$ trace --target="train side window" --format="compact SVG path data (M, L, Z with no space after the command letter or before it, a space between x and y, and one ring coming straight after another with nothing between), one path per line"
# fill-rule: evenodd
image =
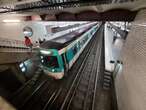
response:
M65 69L67 67L65 66L67 62L65 55L65 54L64 52L61 56L63 61L63 65Z
M91 32L91 36L93 33L93 29Z
M81 43L82 47L84 45L84 41L82 39Z
M79 48L80 50L82 46L81 42L82 41L78 42Z
M86 43L88 39L88 36L91 36L88 34L85 39L86 39Z
M80 50L81 46L80 47L80 42L78 42L77 45L78 50Z
M83 40L84 45L87 40L87 35Z
M75 45L72 49L74 55L78 52L77 45Z
M85 39L83 39L83 45L85 43Z
M74 56L72 48L68 50L67 49L65 56L66 54L67 63L71 62L70 61L70 59L71 61Z

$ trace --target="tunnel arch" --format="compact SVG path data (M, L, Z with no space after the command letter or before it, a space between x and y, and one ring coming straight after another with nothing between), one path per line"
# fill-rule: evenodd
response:
M51 20L62 21L133 21L137 13L137 11L131 11L127 9L110 9L112 10L108 10L104 12L99 12L92 10L88 10L82 11L78 13L64 12L59 13L55 15L54 16L53 20L52 17ZM49 21L50 19L45 19L43 20ZM46 14L45 16L47 16Z
M85 10L87 11L83 11L81 12L76 14L76 19L78 20L91 21L97 20L101 20L101 16L100 13L99 13L95 11L89 10Z
M101 12L101 16L102 20L107 21L133 21L135 17L137 12L133 11L135 12L125 9L112 9L107 11L106 11L102 13Z
M76 19L75 14L68 12L62 12L56 15L56 19L60 21L75 21Z

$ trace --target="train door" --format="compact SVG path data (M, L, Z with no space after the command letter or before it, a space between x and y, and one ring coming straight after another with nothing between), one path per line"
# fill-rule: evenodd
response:
M66 57L66 53L64 53L60 56L62 56L64 69L65 76L67 76L67 73L69 69L69 67Z

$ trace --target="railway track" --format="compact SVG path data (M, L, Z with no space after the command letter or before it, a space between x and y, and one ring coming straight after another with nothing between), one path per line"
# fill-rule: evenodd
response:
M76 64L72 68L69 72L69 75L61 80L55 81L57 80L49 79L48 81L48 77L41 74L41 71L37 77L40 75L42 75L40 79L36 81L32 82L30 81L16 92L11 102L17 108L21 110L33 110L31 109L40 110L62 109L60 110L68 109L66 110L76 108L78 107L74 104L78 99L82 101L83 104L81 104L83 109L85 110L88 106L89 102L93 102L89 105L92 105L94 110L94 105L96 86L95 82L97 82L97 80L98 74L97 74L99 69L97 68L96 67L100 61L99 61L100 51L97 55L97 50L101 51L99 47L97 48L98 43L101 43L99 42L97 43L98 39L100 41L97 37L94 37L90 42L89 44L83 52L83 53L79 58ZM81 96L80 94L84 95L84 99L82 100ZM97 33L101 33L101 27ZM91 62L95 60L99 62L92 63ZM32 86L29 85L33 82ZM15 95L18 94L17 96Z
M96 90L96 86L97 82L100 63L101 47L100 49L101 42L97 42L99 43L95 43L92 50L91 49L91 53L88 57L88 61L84 67L84 68L80 74L81 74L77 81L76 85L72 85L72 88L69 89L71 90L72 89L72 92L68 93L65 98L65 99L62 104L60 110L82 110L80 109L87 110L94 110L95 96ZM74 86L76 87L73 87Z
M97 76L99 76L95 73L97 73L99 69L99 65L97 69L96 67L99 62L91 63L95 60L99 59L99 54L95 54L97 53L97 48L98 42L97 44L97 39L93 39L95 40L93 44L92 43L92 48L93 48L88 54L86 54L85 63L83 63L77 73L68 90L65 90L60 93L60 97L59 95L57 99L56 97L56 101L53 101L53 103L49 104L42 109L45 110L63 110L68 109L66 110L72 109L76 110L77 109L82 109L82 108L86 109L87 106L86 106L88 102L93 100L92 106L94 106L95 102L94 103L95 99L96 87L95 81L97 84ZM81 107L77 107L75 104L74 106L74 101L77 104L84 101L84 106L80 105L79 106ZM93 95L93 98L89 100L90 96L91 98ZM100 52L99 48L100 49L98 45L98 49ZM92 87L92 92L90 91ZM101 41L98 38L99 42ZM82 95L85 94L85 96ZM90 74L93 73L95 74ZM91 94L92 93L94 94ZM80 98L81 97L83 98Z

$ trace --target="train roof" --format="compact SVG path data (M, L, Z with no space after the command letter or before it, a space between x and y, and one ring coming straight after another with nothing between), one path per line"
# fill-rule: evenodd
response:
M58 49L59 50L65 47L78 38L84 33L92 27L87 27L89 28L83 28L72 32L57 38L47 41L41 44L40 47L46 49Z
M58 49L59 50L65 47L73 41L79 37L79 35L75 35L75 32L71 34L70 33L66 35L62 36L58 38L53 39L45 42L40 45L41 48L50 49Z
M39 46L42 48L47 49L58 49L63 48L63 44L52 41L47 41L43 43Z

